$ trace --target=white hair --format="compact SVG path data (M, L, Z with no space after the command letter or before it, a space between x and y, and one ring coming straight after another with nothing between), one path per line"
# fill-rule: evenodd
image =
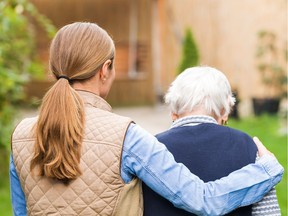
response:
M195 67L192 67L185 70L173 81L165 97L165 101L168 105L171 112L180 115L186 112L191 112L200 109L204 110L208 115L215 115L219 117L227 115L228 116L231 110L235 103L235 99L232 93L231 88L229 82L224 74L218 70L214 68L206 66L199 66Z

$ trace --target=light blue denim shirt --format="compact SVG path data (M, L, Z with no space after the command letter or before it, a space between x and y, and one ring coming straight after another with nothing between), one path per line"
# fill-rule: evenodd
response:
M258 201L276 184L281 180L283 173L283 168L276 159L268 155L261 157L255 164L251 164L239 170L232 173L228 176L216 181L205 183L196 176L192 174L183 164L176 163L172 155L163 144L159 143L155 137L151 135L136 124L130 124L124 141L121 165L121 176L126 184L136 176L146 183L150 187L158 193L172 202L175 206L199 215L223 215L241 206L245 206ZM14 215L19 216L26 215L26 202L14 164L11 156L10 167L10 179L12 203Z

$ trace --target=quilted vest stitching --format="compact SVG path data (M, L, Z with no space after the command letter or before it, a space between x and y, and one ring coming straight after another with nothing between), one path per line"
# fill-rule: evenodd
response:
M54 215L142 215L142 206L141 183L137 178L129 184L124 184L120 175L120 165L122 148L123 142L127 128L131 122L130 118L122 117L105 110L107 106L93 96L92 97L85 93L87 102L85 106L86 117L85 134L82 149L82 153L80 165L83 173L79 178L71 182L68 187L55 180L37 176L30 173L30 163L33 152L33 147L35 139L31 132L38 118L31 118L23 120L16 128L13 134L12 143L13 158L20 181L26 198L27 208L29 215L44 215L50 213ZM134 200L130 198L128 202L135 202L133 211L129 213L124 213L118 210L130 194L138 199ZM93 101L101 104L101 109L94 107L95 103L89 103L89 98L93 98ZM119 196L124 193L125 197ZM129 189L131 192L125 193Z

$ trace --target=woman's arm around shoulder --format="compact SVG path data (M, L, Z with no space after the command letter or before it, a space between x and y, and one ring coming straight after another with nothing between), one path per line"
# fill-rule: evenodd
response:
M124 141L121 169L121 176L127 184L135 175L139 178L155 191L170 201L176 206L190 212L200 215L223 215L241 206L249 205L262 199L265 194L275 185L281 180L283 173L283 168L278 162L276 158L266 153L263 148L261 150L265 155L259 159L256 163L244 167L217 181L205 183L200 179L194 175L182 164L176 163L172 155L163 144L159 143L156 138L148 133L140 127L132 123L128 129L126 137Z

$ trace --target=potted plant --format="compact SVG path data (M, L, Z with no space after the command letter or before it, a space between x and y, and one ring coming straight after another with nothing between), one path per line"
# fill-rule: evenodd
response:
M259 115L263 113L276 113L278 112L280 100L284 97L287 97L287 72L285 67L285 63L287 63L287 50L277 47L277 35L270 31L260 31L258 34L258 44L256 52L257 64L257 68L261 75L262 81L266 88L265 91L266 96L262 98L253 98L253 106L255 115Z

